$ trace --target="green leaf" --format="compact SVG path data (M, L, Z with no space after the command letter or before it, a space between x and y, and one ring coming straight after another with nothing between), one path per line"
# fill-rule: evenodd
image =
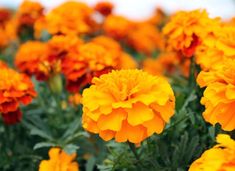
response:
M93 155L91 158L89 158L86 164L86 171L93 171L94 168L96 163L96 159Z
M72 154L76 152L79 148L79 146L73 144L69 144L67 145L62 149L68 154Z
M42 137L40 138L44 138L48 140L53 141L54 140L53 137L45 132L42 131L36 128L35 128L31 130L30 133L32 135L36 135Z
M45 142L42 142L35 144L33 148L34 150L46 147L50 147L55 146L57 145L55 143Z

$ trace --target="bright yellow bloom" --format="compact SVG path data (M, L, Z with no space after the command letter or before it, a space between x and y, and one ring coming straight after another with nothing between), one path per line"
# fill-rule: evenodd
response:
M198 76L197 80L198 84L202 87L206 87L204 92L204 96L202 97L201 102L205 107L205 111L203 112L203 116L205 119L207 121L214 125L214 124L219 123L224 130L231 131L235 129L235 109L234 111L235 103L235 60L229 59L225 60L219 65L217 65L217 68L209 71L201 71Z
M41 161L39 168L39 171L79 171L79 167L77 162L75 161L74 161L76 157L76 153L74 153L70 155L65 152L59 148L51 148L49 152L49 156L50 158L49 160L45 160Z
M83 126L87 131L98 134L103 139L107 141L113 138L118 142L124 142L128 141L134 143L139 143L148 137L155 133L161 133L163 130L166 123L174 113L175 99L174 94L168 82L162 77L153 76L140 70L124 70L114 71L114 69L111 73L105 74L97 78L97 77L92 80L93 85L83 91L82 99L83 109L83 115L82 120Z
M218 20L209 18L208 15L205 10L201 11L199 10L195 10L189 12L181 11L172 16L170 20L166 25L163 30L163 33L167 36L168 40L168 47L172 50L180 51L183 55L187 57L191 57L194 53L197 47L201 42L206 35L210 33L214 26L217 26L218 22Z
M217 141L218 145L216 145L212 148L204 152L200 158L193 162L194 163L190 166L189 171L234 171L235 169L235 141L228 136L230 135L223 134L219 134L217 137Z

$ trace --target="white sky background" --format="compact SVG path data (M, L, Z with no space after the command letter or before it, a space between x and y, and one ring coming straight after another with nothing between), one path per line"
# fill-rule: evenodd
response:
M115 4L115 13L127 16L128 17L134 19L142 19L146 18L151 15L156 6L162 7L166 12L171 13L177 10L188 10L200 8L203 9L207 9L207 10L211 17L215 17L219 16L225 19L228 19L234 16L235 16L235 0L106 0L112 2ZM23 1L21 0L0 0L0 6L12 7L16 7ZM37 0L50 9L66 0ZM99 1L103 1L101 0L81 0L79 1L85 2L92 5Z

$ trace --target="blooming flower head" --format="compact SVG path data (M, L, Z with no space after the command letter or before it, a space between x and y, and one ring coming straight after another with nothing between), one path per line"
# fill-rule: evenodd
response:
M127 19L121 16L111 15L109 15L105 20L103 26L103 28L105 32L107 35L116 39L121 39L125 38L128 34L133 28L133 23Z
M209 122L214 125L214 124L219 123L224 130L231 131L235 129L235 113L234 109L235 101L235 59L228 59L224 61L219 65L217 65L217 68L212 70L206 71L201 71L198 76L197 80L198 84L202 87L206 87L204 92L204 96L202 97L201 102L205 107L205 111L203 112L203 116L207 122Z
M67 89L72 92L76 92L82 87L86 85L91 82L91 80L94 76L98 76L109 71L114 67L116 66L115 59L109 51L104 48L96 43L91 42L81 45L78 50L78 53L69 53L67 57L63 60L62 66L62 70L66 78L67 84Z
M70 34L79 35L81 34L90 32L92 29L90 25L91 19L92 9L89 7L84 3L72 1L68 1L59 6L55 8L46 15L45 18L42 18L36 23L35 28L36 32L36 36L39 36L41 31L44 29L48 31L49 33L53 35L58 34L62 34L66 35Z
M20 6L18 11L17 12L17 18L20 27L23 26L33 26L36 20L43 16L43 12L44 8L40 3L33 1L25 0Z
M48 44L37 41L28 41L20 46L20 47L16 54L15 60L15 64L20 71L25 73L31 76L31 75L35 75L36 76L38 80L44 80L48 78L48 73L47 69L45 69L49 64L47 59L48 59L49 50L47 45Z
M199 10L195 10L189 12L181 11L172 16L170 20L166 25L163 30L163 32L166 36L168 40L168 45L169 49L179 51L185 56L187 57L191 57L194 53L197 47L201 42L205 36L209 33L214 26L217 26L218 20L209 18L208 15L205 10L201 11Z
M234 41L235 35L235 28L231 26L221 26L216 29L213 34L211 34L204 39L202 45L200 45L196 52L196 62L200 65L203 70L210 70L222 61L228 58L230 58L235 59L234 47L235 45L233 39Z
M19 108L21 103L22 104L26 105L30 103L31 103L32 99L36 96L36 92L34 91L34 87L31 81L26 75L18 73L12 69L8 68L4 63L0 62L0 112L3 118L3 121L7 124L14 124L20 121L22 116L21 112Z
M103 139L107 141L113 138L118 142L124 142L128 141L134 143L139 143L154 133L160 133L164 130L165 123L169 121L170 117L173 115L175 102L174 94L168 82L162 77L153 76L140 70L113 70L112 72L103 75L98 78L93 78L91 86L83 91L82 97L83 111L82 123L84 128L85 129L90 132L98 134Z
M41 161L39 168L39 171L79 171L79 166L77 162L75 161L74 161L76 157L76 153L70 154L68 154L59 148L51 148L49 152L49 160L45 160Z
M235 141L228 136L230 135L223 134L219 134L217 137L217 143L219 143L212 148L204 152L200 158L193 162L194 163L190 166L189 171L207 171L211 170L216 171L230 171L235 170Z
M108 2L102 1L104 2L99 2L95 5L94 9L98 12L104 16L106 16L112 13L113 8L113 4L107 1Z
M115 63L118 64L113 68L118 69L133 69L137 67L137 65L136 61L133 59L134 58L125 52L123 50L119 43L115 40L109 37L105 36L98 36L93 39L92 38L92 42L96 43L96 44L100 45L106 49L106 50L110 52L116 61Z
M152 55L152 53L160 49L163 49L164 45L163 37L156 27L156 26L146 23L137 23L135 27L128 35L127 41L129 45L133 48L138 52L143 53L147 55Z

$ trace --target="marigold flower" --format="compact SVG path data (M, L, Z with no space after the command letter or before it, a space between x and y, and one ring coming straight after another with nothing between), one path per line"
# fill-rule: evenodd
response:
M46 80L48 77L48 73L47 69L44 69L49 65L48 58L49 50L47 45L48 44L37 41L28 41L20 46L20 47L16 54L15 60L15 64L20 71L25 73L31 76L31 75L35 75L36 76L38 80Z
M211 34L204 39L202 45L199 46L196 52L196 62L200 65L203 70L209 70L216 66L216 65L222 63L220 62L226 59L229 58L235 59L235 52L234 54L235 47L234 49L235 44L233 40L234 40L235 36L235 28L230 26L221 26L216 29L213 34Z
M127 53L126 52L122 52L118 58L118 62L116 67L114 68L119 69L136 69L138 67L138 63L135 61L134 57L133 57Z
M174 94L168 82L162 77L153 76L140 70L121 70L117 71L113 70L112 72L101 76L92 80L93 85L83 91L82 97L83 113L82 121L84 129L90 132L99 134L101 138L107 141L113 138L118 142L124 142L128 141L134 143L139 143L154 133L160 133L164 130L165 123L169 121L170 117L173 115L175 102Z
M105 32L107 35L116 39L122 39L126 37L131 30L132 32L134 24L132 22L125 18L121 16L109 15L105 20L103 26L103 28Z
M204 119L214 125L214 124L219 123L224 130L231 131L235 129L235 113L234 109L235 101L235 76L234 72L235 64L235 59L228 59L225 61L216 67L218 68L208 71L201 71L198 76L197 80L198 84L202 87L206 87L204 92L204 96L202 97L201 102L205 106L205 110L203 114Z
M68 154L59 148L51 148L49 152L49 160L45 160L41 161L39 168L39 171L60 171L58 170L65 171L79 171L79 166L77 162L73 160L77 159L76 158L76 153L70 154Z
M46 15L45 18L42 18L36 22L35 28L36 32L36 37L38 37L43 29L47 30L50 34L62 34L66 35L70 34L77 35L85 33L89 33L92 29L90 24L92 23L91 20L92 9L89 7L84 3L72 1L68 1L70 2L66 2L59 6L55 8Z
M0 25L5 22L9 20L10 20L12 13L9 9L5 8L0 8Z
M95 5L94 9L98 12L104 16L106 16L112 13L113 8L113 4L112 3L103 1L104 2L99 2Z
M120 55L122 51L122 47L120 45L117 41L109 37L105 36L98 36L94 38L93 37L92 42L93 42L103 47L111 53L112 53L113 56L118 56Z
M62 70L66 78L67 84L67 89L71 92L76 92L82 87L86 85L91 82L91 79L95 76L99 76L104 73L106 73L116 66L115 57L104 48L101 46L95 43L90 42L80 46L78 50L78 53L69 53L67 57L63 60L62 66Z
M106 36L98 36L93 39L92 38L92 42L96 43L96 44L100 45L105 48L105 49L111 53L115 60L116 57L116 63L117 65L113 68L118 69L135 69L137 67L137 63L133 58L133 57L128 54L124 52L122 48L118 42L111 38Z
M193 162L194 163L190 166L189 171L210 171L208 170L215 171L230 171L235 170L235 141L228 136L230 135L223 134L219 134L216 139L218 144L213 147L210 149L204 152L200 158Z
M144 23L137 23L135 27L128 35L127 39L127 43L138 52L143 53L147 55L152 55L152 53L160 49L163 49L164 45L164 42L163 37L159 31L157 30L156 26L150 24Z
M191 57L194 53L197 47L201 42L206 35L210 33L211 29L218 24L218 20L216 19L210 19L207 14L205 10L201 11L199 10L195 10L189 12L181 11L172 16L170 20L166 25L163 30L163 33L167 36L168 40L168 47L172 50L180 51L185 57Z
M34 87L31 81L26 75L18 73L12 69L8 68L5 64L1 62L0 65L0 113L2 114L3 120L6 124L14 124L20 121L22 116L22 114L19 108L20 104L24 104L25 105L29 104L36 95L36 92L34 91Z
M17 15L17 19L20 27L25 26L33 26L36 20L43 16L43 12L44 8L40 3L34 1L26 0L19 6L19 8L16 15Z
M68 100L71 105L76 106L80 104L81 104L81 99L82 97L80 93L76 93L74 94L69 96L69 100Z
M186 77L189 75L189 70L190 60L188 59L182 58L180 54L173 52L166 52L159 54L156 59L150 58L146 58L143 62L143 70L153 75L163 75L174 74L178 73L181 74Z

